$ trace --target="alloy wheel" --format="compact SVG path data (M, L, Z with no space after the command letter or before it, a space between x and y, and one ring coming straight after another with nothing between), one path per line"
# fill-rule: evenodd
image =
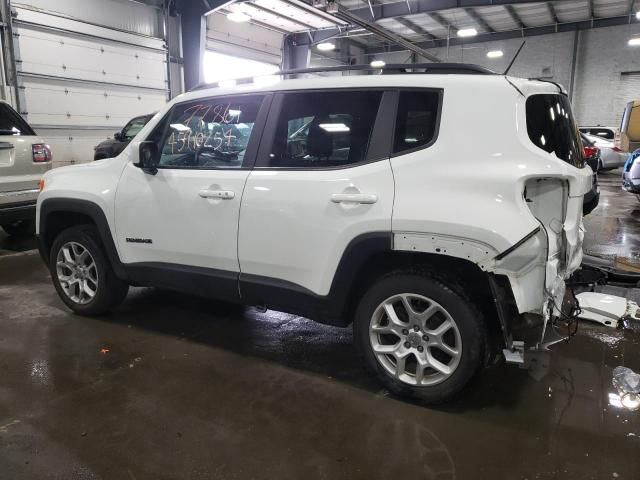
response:
M98 273L95 261L88 250L83 246L76 242L67 242L58 251L56 262L56 272L59 283L65 295L75 303L83 305L88 303L95 297L98 287Z
M413 386L426 386L438 384L450 377L459 365L462 354L462 344L460 332L454 319L440 304L425 296L408 293L393 295L385 300L376 308L370 321L369 334L372 349L379 364L390 374L400 381Z

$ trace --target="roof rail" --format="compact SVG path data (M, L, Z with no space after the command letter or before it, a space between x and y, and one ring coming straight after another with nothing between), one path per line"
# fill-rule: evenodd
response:
M354 71L378 71L382 74L465 74L488 75L496 75L498 74L479 65L460 63L415 63L413 64L388 64L382 67L373 67L369 64L357 65L317 67L283 70L275 72L269 75L285 76L314 73ZM215 82L211 83L200 83L188 91L194 91L209 88L215 88L220 86L220 82ZM253 76L235 79L236 84L246 84L253 83Z

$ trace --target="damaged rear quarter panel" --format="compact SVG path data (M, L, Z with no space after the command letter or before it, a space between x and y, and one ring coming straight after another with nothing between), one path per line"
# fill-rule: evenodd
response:
M579 169L535 146L527 136L525 99L501 77L487 78L482 97L453 84L445 88L439 138L431 147L391 159L396 189L392 223L395 249L410 251L423 251L462 258L474 262L487 271L505 275L509 278L519 312L542 313L548 289L564 292L564 280L580 264L583 232L582 219L582 197L591 187L591 170L587 167ZM557 94L556 87L545 82L526 82L518 86L526 96L538 93ZM539 232L503 258L496 258L539 228ZM525 185L529 201L524 201Z

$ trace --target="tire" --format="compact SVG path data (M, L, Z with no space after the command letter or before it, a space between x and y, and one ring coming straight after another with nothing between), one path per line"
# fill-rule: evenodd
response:
M601 160L598 161L597 169L596 173L604 170L603 164Z
M35 225L35 219L30 219L28 220L22 220L9 224L3 224L2 227L6 233L12 236L21 237L30 237L34 235L36 230Z
M354 342L367 367L392 393L415 399L427 404L437 404L451 399L468 384L482 365L487 344L487 330L482 314L463 292L462 288L453 282L444 282L425 274L401 272L395 272L382 277L363 296L357 308L354 324ZM423 314L423 320L407 321L406 305L400 295L404 295L413 310ZM404 357L404 372L397 370L398 364L393 354L376 353L375 349L393 350ZM397 333L389 333L391 329L385 301L390 306L402 328L393 326ZM418 385L418 358L429 363L420 370L424 376ZM436 333L443 328L448 321L453 322L453 327L449 327L438 337ZM445 353L446 347L451 351L458 352L455 356ZM419 330L414 330L416 323Z
M57 236L53 243L50 253L49 267L55 288L63 302L73 311L78 314L91 316L104 314L110 311L121 303L127 295L129 285L116 276L104 251L97 229L91 225L80 225L66 229ZM72 282L63 282L64 277L72 278ZM79 266L83 267L85 271L78 271ZM93 290L93 297L88 293ZM83 254L86 250L88 257ZM84 288L80 289L81 284Z

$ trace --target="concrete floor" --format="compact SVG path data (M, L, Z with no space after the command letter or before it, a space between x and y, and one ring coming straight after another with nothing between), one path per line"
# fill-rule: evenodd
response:
M533 355L527 369L504 365L486 369L460 399L444 407L428 408L390 396L364 371L351 346L351 330L326 327L290 315L246 309L150 289L135 289L115 315L97 319L72 316L59 300L31 243L12 242L0 237L0 479L341 479L636 479L640 477L640 412L627 412L609 404L612 368L622 364L640 371L640 337L625 332L587 326L568 344L557 344L550 352ZM602 204L589 218L586 250L608 254L632 254L638 244L637 199L619 191L616 174L604 175ZM600 245L600 237L616 244Z

